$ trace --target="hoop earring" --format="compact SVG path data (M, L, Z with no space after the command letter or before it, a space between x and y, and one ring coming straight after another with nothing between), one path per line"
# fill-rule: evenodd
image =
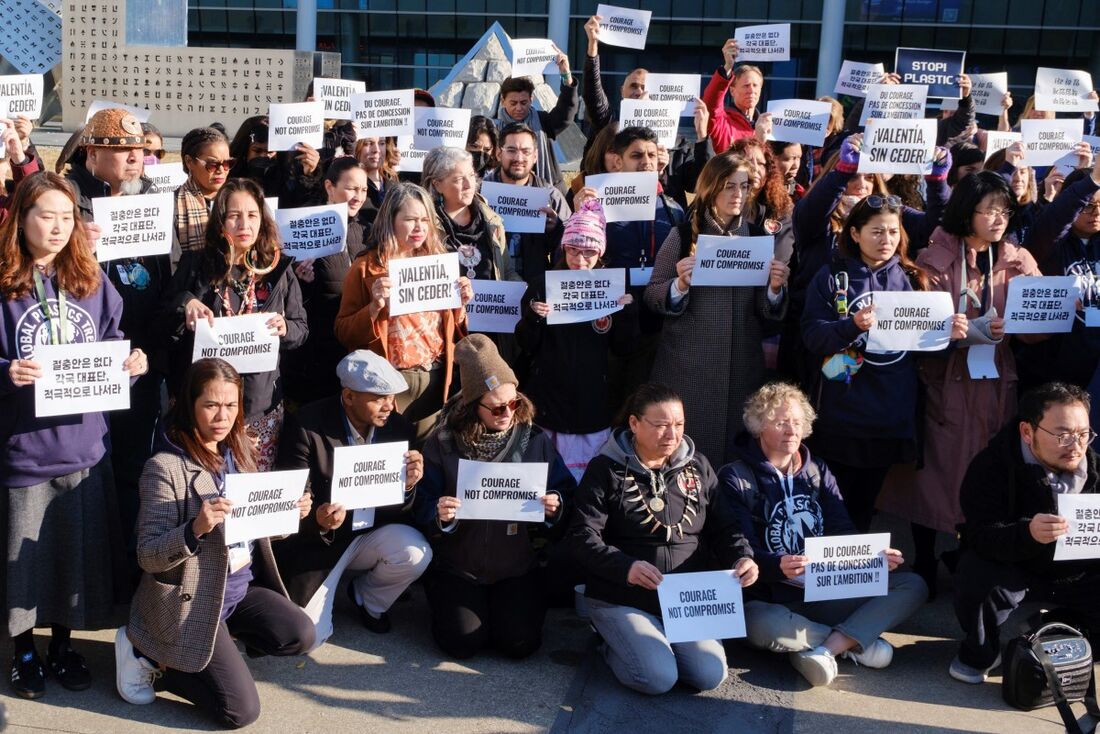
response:
M252 255L255 250L251 247L246 253L244 259L246 268L252 276L262 277L272 272L279 263L281 255L281 249L276 246L271 264L265 268L257 268L252 261Z

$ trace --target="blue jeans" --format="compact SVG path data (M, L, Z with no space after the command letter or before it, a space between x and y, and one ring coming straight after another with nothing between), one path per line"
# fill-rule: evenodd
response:
M623 685L643 693L654 695L668 692L678 680L701 691L716 689L726 679L727 667L725 652L721 642L714 640L670 644L665 637L662 621L658 617L633 607L616 605L588 597L587 601L592 622L605 642L601 651L611 670Z

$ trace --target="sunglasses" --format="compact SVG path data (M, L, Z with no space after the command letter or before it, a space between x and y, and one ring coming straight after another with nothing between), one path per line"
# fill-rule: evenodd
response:
M502 417L508 412L515 412L521 403L520 398L516 398L501 405L494 407L489 407L482 403L478 403L478 406L488 411L493 417Z
M901 208L903 202L900 197L893 195L882 196L878 195L869 195L863 200L872 208L877 209L881 209L884 205L890 208Z
M212 174L223 168L227 171L231 170L238 161L234 158L229 158L221 161L212 159L200 159L196 158L195 160L204 166L207 172Z
M160 149L154 150L149 148L145 148L143 152L145 156L153 156L159 160L163 159L166 152L164 149Z

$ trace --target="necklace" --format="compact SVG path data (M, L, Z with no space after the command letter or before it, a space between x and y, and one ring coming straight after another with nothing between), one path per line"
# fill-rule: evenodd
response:
M652 496L647 498L638 482L628 469L624 469L623 482L624 499L645 515L641 523L643 527L650 526L650 532L654 534L663 529L665 533L665 542L671 541L673 530L681 540L684 526L691 526L697 514L699 478L694 466L690 465L677 475L677 487L685 499L684 508L679 520L674 523L664 521L656 515L665 511L668 505L664 498L666 491L662 473L649 471L652 481Z
M471 279L475 277L475 268L482 260L482 255L479 248L476 244L471 244L467 245L459 245L458 250L460 263L467 268L466 272L466 276Z

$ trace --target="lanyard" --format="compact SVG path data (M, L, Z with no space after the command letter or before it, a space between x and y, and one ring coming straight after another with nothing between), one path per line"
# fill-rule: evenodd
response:
M51 344L63 344L68 343L67 304L63 289L58 288L58 316L56 326L52 318L48 301L46 297L44 282L37 268L34 268L33 275L35 289L39 302L40 309L49 329Z
M980 281L981 297L972 289L968 287L968 268L965 243L960 246L961 267L960 288L958 309L959 313L965 314L968 309L968 302L978 308L983 315L988 309L987 303L992 301L992 285L994 261L992 243L986 250L989 266L989 274L983 274ZM980 253L975 253L977 258Z

